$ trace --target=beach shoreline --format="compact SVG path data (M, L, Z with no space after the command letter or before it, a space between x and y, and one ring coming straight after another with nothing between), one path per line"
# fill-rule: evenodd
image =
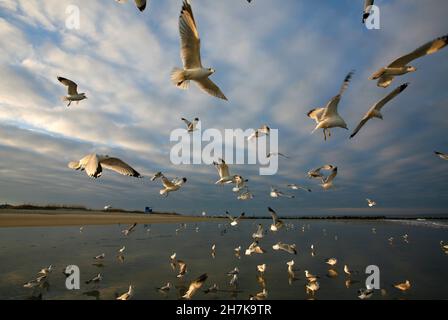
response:
M7 209L5 210L0 210L0 228L19 227L42 227L73 226L96 225L127 224L137 223L142 224L169 223L191 223L209 221L216 221L221 220L223 218L215 217L188 216L176 214L153 213L149 214L118 212L94 211L60 210L13 210Z

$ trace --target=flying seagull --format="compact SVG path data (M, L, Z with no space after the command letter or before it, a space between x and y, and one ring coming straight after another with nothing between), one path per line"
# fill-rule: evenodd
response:
M147 0L135 0L135 4L138 9L142 12L145 10L147 2ZM119 3L124 3L128 1L129 0L115 0Z
M93 282L94 284L98 284L102 279L102 275L100 273L98 274L94 277L84 282L87 284L89 284Z
M48 276L52 271L53 270L53 266L51 265L48 267L46 267L42 269L38 272L38 275L41 274L45 276Z
M64 85L68 87L68 92L67 96L62 97L63 102L64 101L68 101L68 103L67 107L69 107L74 100L78 103L82 100L87 99L87 96L83 93L78 93L77 88L77 84L71 80L68 79L63 77L58 76L57 79Z
M255 130L247 139L248 140L257 139L257 138L265 135L269 135L270 131L270 128L266 125L262 125L260 128Z
M132 298L133 294L133 289L132 285L130 285L128 291L125 293L124 293L116 298L116 300L130 300Z
M184 118L181 118L181 120L183 120L187 126L187 129L189 133L190 133L196 130L197 123L199 122L199 118L196 117L192 122Z
M249 257L252 253L261 254L265 253L266 251L259 246L258 241L253 241L249 247L245 251L245 255L249 255Z
M443 152L434 151L435 154L439 157L444 160L448 160L448 154L442 153Z
M289 195L285 194L272 186L271 185L270 197L275 198L283 197L288 198L295 198L295 196L293 195Z
M327 190L333 187L333 181L337 174L337 167L334 167L332 170L331 174L327 177L326 178L322 178L322 183L321 185L324 190Z
M324 176L321 172L321 170L333 170L334 168L334 166L332 165L324 165L320 167L309 171L308 172L307 174L308 178L323 178Z
M263 227L260 223L259 225L258 223L257 230L256 232L252 234L252 238L257 241L263 238L264 236L264 232Z
M270 227L270 230L275 232L276 231L283 227L284 223L279 219L277 214L272 208L268 207L268 209L271 214L273 221L273 222Z
M372 200L367 198L366 200L367 202L369 207L372 207L376 206L376 202Z
M236 183L237 179L237 175L232 176L230 175L228 166L223 159L219 158L217 162L213 161L213 164L218 171L219 176L220 178L219 180L214 183L216 184L225 184Z
M277 242L272 248L275 250L282 250L291 254L297 254L296 245L294 244L286 244L281 242Z
M133 232L137 225L137 223L133 223L132 225L127 228L123 230L122 229L122 233L126 236L127 236L132 232Z
M186 274L187 270L187 266L185 262L181 260L177 260L177 263L179 270L177 277L177 278L181 278Z
M239 215L241 216L236 217L232 217L229 213L230 212L226 211L226 216L230 219L231 223L230 224L231 226L235 226L238 225L240 219L244 217L245 213L246 212L243 212Z
M325 263L331 266L335 266L336 265L338 260L335 258L329 258L325 260Z
M170 192L173 192L179 190L182 186L187 180L188 179L184 177L180 179L176 178L170 181L169 179L164 176L162 172L158 172L151 178L151 182L159 178L161 178L162 182L164 188L159 191L160 195L167 197Z
M327 104L325 108L318 108L310 110L307 114L307 116L314 120L317 124L315 128L312 133L319 129L323 129L324 136L324 140L328 139L327 138L327 130L328 132L328 136L331 136L329 129L331 128L338 127L348 130L347 125L343 118L338 114L337 108L343 94L347 88L353 75L354 71L350 71L345 78L343 83L338 94L331 99Z
M308 188L295 184L288 184L287 186L292 189L294 190L298 190L301 189L308 192L312 192L312 190Z
M374 3L374 0L365 0L364 7L362 22L365 23L366 19L367 20L371 13L371 7Z
M369 288L365 289L359 289L358 292L358 298L363 300L368 299L373 295L374 291L373 289Z
M202 90L211 95L222 99L227 100L226 96L221 91L217 85L211 80L208 78L216 71L212 68L204 68L202 65L200 51L200 40L198 31L189 0L184 0L179 19L179 27L181 47L181 56L183 63L183 68L174 68L171 75L171 80L178 88L187 89L190 81L194 81Z
M85 170L89 177L97 178L101 176L103 169L108 169L116 172L122 175L135 177L140 178L142 177L138 172L126 163L118 158L110 157L106 155L98 155L93 153L86 156L81 159L82 160L69 162L68 167L75 170Z
M171 288L171 283L169 282L167 282L166 285L164 285L160 287L156 288L159 291L164 293L168 292Z
M350 136L350 139L354 137L359 131L369 120L373 118L377 118L383 120L383 115L381 114L381 110L385 105L387 103L397 96L398 95L408 87L409 83L405 83L394 90L389 94L385 97L372 106L364 116L354 131Z
M410 289L411 288L411 284L409 280L407 280L403 283L394 284L394 287L401 291L406 291Z
M384 67L374 73L368 80L378 80L377 86L384 88L388 87L392 82L395 76L403 75L411 72L415 72L417 69L412 66L407 65L414 60L437 52L443 48L448 44L448 35L446 35L435 39L425 44L412 52L398 58L391 63L386 67Z
M243 177L239 175L235 175L233 180L234 180L235 185L236 186L232 188L233 193L234 192L239 192L245 188L247 188L246 184L244 183L248 182L248 179L244 179Z

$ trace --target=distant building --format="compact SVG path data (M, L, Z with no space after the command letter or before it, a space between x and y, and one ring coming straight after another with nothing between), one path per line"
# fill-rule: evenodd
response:
M152 213L153 211L151 207L145 207L145 208L144 212L147 213Z

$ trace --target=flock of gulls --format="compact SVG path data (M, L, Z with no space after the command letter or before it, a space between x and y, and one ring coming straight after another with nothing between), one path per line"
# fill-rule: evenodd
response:
M180 50L182 66L174 68L171 74L171 82L178 88L186 90L192 81L205 93L220 99L228 100L224 93L210 78L215 73L215 69L203 66L201 59L200 39L190 0L183 0L179 18ZM369 80L376 80L378 88L388 88L396 77L416 71L415 67L408 64L419 58L436 53L448 44L448 34L431 41L413 51L398 58L380 69L371 76ZM338 111L338 106L354 75L352 71L347 74L339 91L324 107L312 109L306 115L317 123L313 131L322 129L325 141L331 136L330 130L341 128L348 130L348 125ZM89 177L99 178L105 168L125 176L143 178L143 176L127 163L118 158L92 153L77 161L72 161L67 166L72 169L84 171ZM231 174L228 166L223 158L213 162L220 178L215 183L219 185L233 185L232 190L240 200L249 200L254 198L247 185L248 180L239 174ZM383 119L382 109L390 102L408 88L409 82L398 86L369 108L349 138L354 138L367 123L374 118ZM308 178L320 181L320 186L325 190L331 189L338 172L338 166L326 164L307 172ZM244 251L241 246L234 249L235 256L263 254L268 250L260 245L267 231L260 224L252 235L252 242ZM188 179L184 177L168 179L163 172L158 172L151 177L151 181L160 180L163 186L159 194L166 197L171 192L179 191ZM79 93L77 83L64 77L57 77L58 81L68 88L67 95L63 98L69 108L73 101L78 103L88 98L85 93ZM190 282L181 298L190 299L202 288L208 277L205 272ZM263 276L268 269L266 264L256 265L261 291L250 295L250 299L259 300L267 298L268 293ZM312 297L320 288L319 276L305 269L304 274L306 281L305 289ZM183 278L188 271L186 261L180 260L174 252L169 259L170 265L177 273L177 278ZM36 278L23 285L27 288L35 288L42 285L54 268L50 266L39 271ZM268 210L272 217L272 223L268 229L275 234L283 228L288 228L288 224L281 220L275 210L269 207ZM283 251L292 255L297 255L298 250L295 244L290 244L279 241L272 245L273 251ZM330 268L328 273L331 278L337 276L338 259L331 257L323 261ZM270 126L262 125L247 140L253 140L270 134ZM298 278L294 260L286 262L286 270L291 282ZM229 285L237 288L240 270L236 267L227 273L229 277ZM269 195L273 198L294 198L294 194L289 194L272 186ZM196 131L199 118L189 120L182 118L189 132ZM131 299L134 293L133 285L129 285L128 291L117 296L118 301ZM359 290L359 299L369 299L375 291L370 288ZM234 217L227 212L230 227L236 227L245 214ZM362 18L364 23L370 14L369 6L373 5L373 0L366 0ZM410 280L394 284L399 291L408 291L411 287ZM311 192L309 187L290 183L284 187L289 189ZM100 273L85 282L96 285L104 279ZM140 11L144 11L148 2L144 0L135 0L135 4ZM342 269L348 280L355 272L345 264ZM156 289L161 292L167 292L172 289L172 284L169 282ZM133 224L123 231L124 236L130 235L137 225ZM220 290L216 283L203 292L214 293ZM435 150L435 154L444 160L448 160L448 155ZM118 257L124 258L126 248L124 246L118 250ZM93 258L99 263L106 258L103 253ZM374 207L376 202L370 199L366 199L368 207ZM276 156L289 157L281 153L268 153L268 157ZM441 248L448 253L448 245L441 242ZM211 247L212 256L216 255L216 244ZM311 245L311 255L316 256L315 247ZM406 234L402 240L408 241ZM120 3L127 2L123 0L116 0ZM392 243L394 239L390 238L388 242Z

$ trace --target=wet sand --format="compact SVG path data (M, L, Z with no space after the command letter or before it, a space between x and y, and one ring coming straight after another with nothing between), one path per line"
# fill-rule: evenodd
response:
M215 218L166 214L160 213L142 214L119 212L87 211L65 210L14 210L6 209L0 211L0 227L40 227L63 226L71 226L125 224L139 223L143 224L164 223L179 223L211 221L216 221L220 218Z

